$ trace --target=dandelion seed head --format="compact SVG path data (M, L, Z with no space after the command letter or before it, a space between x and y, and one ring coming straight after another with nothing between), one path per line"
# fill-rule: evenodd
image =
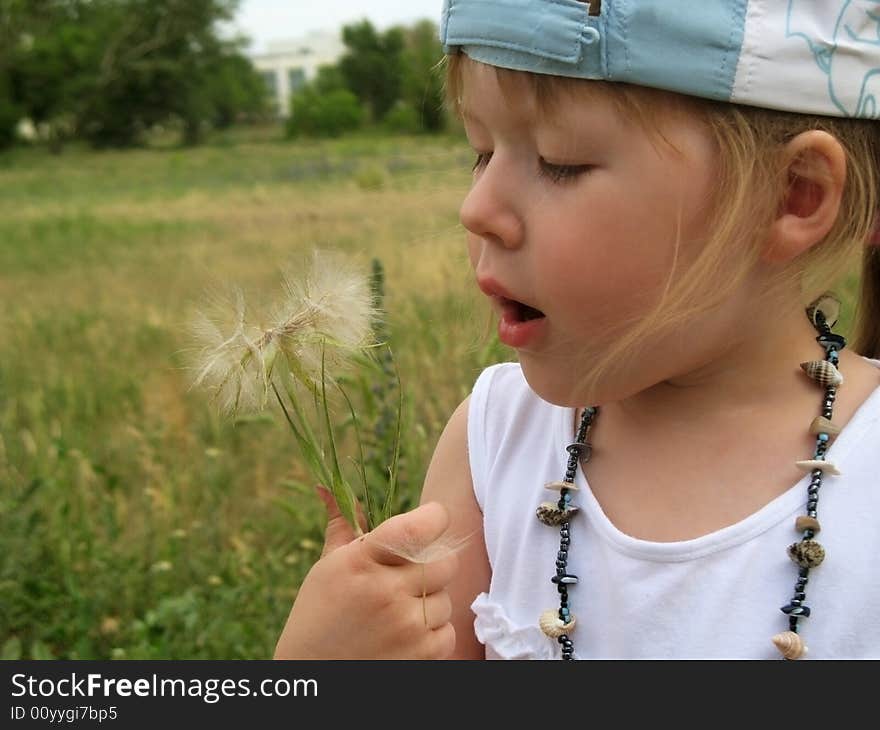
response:
M267 401L269 385L266 370L267 347L259 345L264 332L246 321L247 311L243 295L238 289L227 295L216 295L210 300L207 311L202 310L195 313L190 324L190 332L196 346L192 364L194 387L204 387L212 393L222 413L232 414L262 409Z
M373 324L377 317L366 271L340 253L316 250L308 269L288 267L283 276L283 297L270 312L267 326L258 327L248 321L248 312L243 295L238 289L225 296L214 296L210 310L197 312L190 325L191 334L197 345L193 366L193 385L211 390L222 411L234 415L243 411L262 410L269 401L272 385L283 379L290 381L290 376L315 393L325 369L327 381L333 382L333 373L341 368L354 353L372 343Z
M289 358L296 358L303 371L309 374L316 382L320 380L323 359L326 370L336 369L355 351L372 343L372 325L376 315L367 273L349 259L336 252L315 250L309 272L304 277L290 266L284 274L284 300L273 316L274 327L278 334L280 347Z

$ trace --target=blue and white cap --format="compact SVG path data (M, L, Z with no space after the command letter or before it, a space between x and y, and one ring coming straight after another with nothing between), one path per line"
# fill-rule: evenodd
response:
M589 14L591 4L577 0L444 0L439 36L447 54L461 50L473 59L496 66L553 75L621 82L659 88L705 98L794 112L843 117L880 118L880 0L602 0L597 16Z

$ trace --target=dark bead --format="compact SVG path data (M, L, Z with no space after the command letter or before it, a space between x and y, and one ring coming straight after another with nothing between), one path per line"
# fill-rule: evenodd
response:
M846 338L839 334L831 332L820 334L815 340L827 350L832 351L834 349L844 349L846 346Z
M810 607L792 603L779 609L784 613L793 616L810 617Z
M565 584L569 585L578 584L578 577L570 574L565 574L563 575L558 575L551 578L551 582L559 584Z
M800 568L798 573L799 577L803 580L804 583L807 583L809 579L809 568Z
M557 560L556 563L556 567L559 568L565 569L566 565L566 561Z
M802 602L805 598L805 593L801 591L797 591L795 594L795 599Z

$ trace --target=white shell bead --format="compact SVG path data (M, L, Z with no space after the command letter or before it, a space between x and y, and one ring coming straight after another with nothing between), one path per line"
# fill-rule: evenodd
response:
M578 487L573 483L566 482L562 481L556 481L545 484L545 488L554 491L561 491L562 489L566 489L570 491L578 491Z
M843 384L843 377L839 370L831 362L823 360L817 360L800 363L800 367L805 371L808 376L824 387L831 385L836 386Z
M786 659L798 659L807 653L807 648L799 634L791 631L786 631L772 637L772 641Z
M804 460L796 462L797 467L807 472L819 469L830 475L839 476L841 473L833 463L823 460Z
M558 613L558 609L548 609L541 614L539 621L539 625L544 634L555 639L574 630L576 623L576 619L574 615L570 616L568 623L563 622L559 617Z

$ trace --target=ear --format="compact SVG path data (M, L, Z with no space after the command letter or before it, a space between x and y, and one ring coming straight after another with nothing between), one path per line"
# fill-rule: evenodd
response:
M811 130L798 135L787 144L785 149L789 186L787 194L780 208L779 215L771 226L761 260L770 263L781 263L792 259L824 238L832 227L838 215L846 176L846 154L838 140L828 132Z

